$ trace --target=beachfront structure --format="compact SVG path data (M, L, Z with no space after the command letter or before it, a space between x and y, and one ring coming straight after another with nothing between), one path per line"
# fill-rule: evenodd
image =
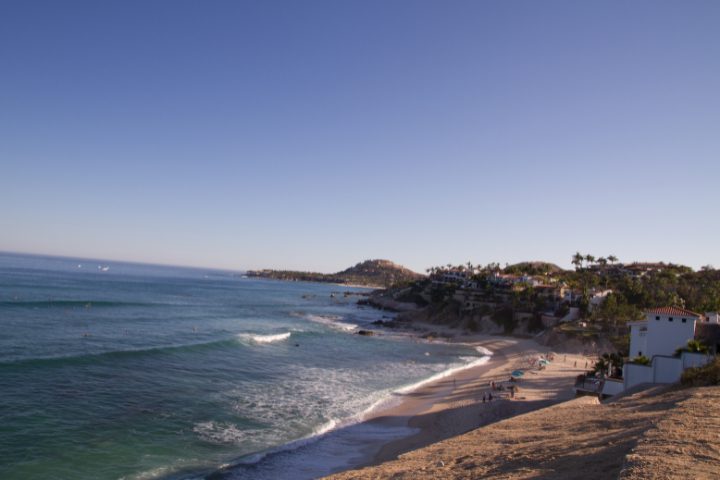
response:
M650 365L643 365L636 363L627 363L624 367L624 389L643 383L673 383L679 381L682 371L688 368L706 364L710 359L710 355L681 351L676 357L676 352L686 346L689 341L696 338L696 327L706 319L703 315L684 309L676 307L662 307L647 311L645 320L628 324L631 328L630 349L630 358L645 357L650 360Z

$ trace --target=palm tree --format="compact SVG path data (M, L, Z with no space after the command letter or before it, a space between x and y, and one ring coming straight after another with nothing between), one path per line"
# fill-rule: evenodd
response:
M587 260L588 266L593 263L595 262L595 258L593 255L589 254L588 253L585 257L586 262Z
M573 255L571 264L575 265L576 270L579 270L585 258L580 252L575 252L577 253Z
M607 260L611 262L613 264L618 261L618 259L617 257L613 255L609 255L607 258Z

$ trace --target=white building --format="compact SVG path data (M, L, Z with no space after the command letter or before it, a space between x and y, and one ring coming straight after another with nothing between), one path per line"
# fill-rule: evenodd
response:
M676 307L662 307L646 311L646 320L631 323L630 358L644 356L650 359L657 355L672 356L678 348L685 346L689 340L694 339L696 322L701 321L704 316L688 310Z
M711 357L707 355L696 353L682 352L679 356L675 356L676 351L695 338L696 325L705 320L704 316L688 310L676 307L662 307L646 311L646 320L631 323L630 354L631 359L641 356L647 357L650 361L650 365L641 365L633 363L626 363L624 367L624 388L626 389L641 383L673 383L679 381L682 371L688 368L703 365L709 361Z

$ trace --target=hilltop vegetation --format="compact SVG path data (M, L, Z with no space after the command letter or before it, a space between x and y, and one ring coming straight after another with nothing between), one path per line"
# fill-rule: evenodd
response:
M596 344L610 340L621 353L628 347L627 322L643 319L644 310L661 306L674 306L702 313L720 310L720 271L708 266L696 271L686 266L662 262L648 263L622 263L613 255L598 257L577 253L571 257L575 270L564 270L549 262L523 262L502 268L497 262L478 267L470 263L428 268L429 277L384 293L384 297L405 302L413 302L422 310L404 317L409 321L433 322L460 329L498 333L534 334L544 330L552 330L564 336Z
M503 270L503 273L508 274L546 275L547 274L557 274L563 271L563 269L554 263L539 261L528 261L506 266Z
M388 260L377 259L364 261L337 273L327 274L312 272L281 270L271 270L247 271L248 276L267 278L289 281L304 281L330 283L358 285L376 287L389 287L419 280L424 276Z

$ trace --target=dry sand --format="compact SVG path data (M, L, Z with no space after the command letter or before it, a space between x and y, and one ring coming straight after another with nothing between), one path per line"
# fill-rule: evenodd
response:
M720 477L720 387L706 387L677 392L678 397L677 405L665 415L659 415L655 425L646 432L626 459L620 478L624 480L692 478L697 479L716 479ZM662 405L659 398L654 407ZM671 400L673 392L666 396Z

